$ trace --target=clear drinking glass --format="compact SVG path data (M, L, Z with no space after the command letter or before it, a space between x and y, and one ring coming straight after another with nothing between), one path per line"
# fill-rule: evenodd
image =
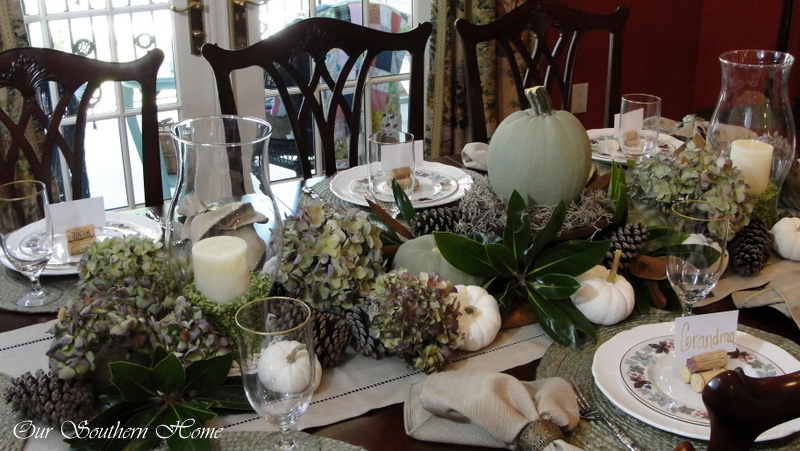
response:
M59 294L42 288L38 278L49 262L53 249L53 226L47 213L48 207L48 200L45 183L33 180L27 180L8 183L0 186L0 243L8 260L15 269L28 277L32 285L32 290L17 301L17 306L28 307L45 305L58 299Z
M400 209L396 206L392 186L392 180L397 181L407 196L411 197L416 183L415 172L414 137L411 133L399 131L380 131L369 136L368 141L367 163L370 189L375 199L380 202L388 203L387 208L392 215L397 214Z
M238 336L238 346L243 385L248 399L254 410L280 429L279 433L268 436L268 450L296 450L298 440L289 429L305 411L310 403L313 392L318 384L320 370L315 362L311 309L301 301L286 297L268 297L255 300L241 307L235 317Z
M683 305L684 316L692 314L692 307L709 293L717 283L727 264L726 244L729 227L729 217L716 215L712 207L708 202L700 200L682 200L674 203L671 209L668 234L670 245L667 252L667 277Z
M622 96L619 126L619 136L620 148L626 158L634 160L654 154L658 151L658 139L661 114L661 99L657 96L646 94L627 94Z

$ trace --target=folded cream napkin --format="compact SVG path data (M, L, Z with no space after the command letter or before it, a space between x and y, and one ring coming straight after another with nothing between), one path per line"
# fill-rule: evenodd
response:
M562 430L567 431L574 429L579 423L579 413L575 394L570 384L562 378L550 378L529 382L522 382L512 376L500 373L477 371L450 371L431 375L424 381L412 384L404 408L406 434L419 440L487 447L503 447L520 450L576 451L580 449L564 442Z
M739 308L769 306L778 310L788 317L792 318L800 328L800 270L794 270L779 276L770 282L761 290L746 290L732 293L732 298L735 305Z
M462 161L465 167L478 170L487 171L488 169L488 153L489 145L481 142L467 143L462 150Z

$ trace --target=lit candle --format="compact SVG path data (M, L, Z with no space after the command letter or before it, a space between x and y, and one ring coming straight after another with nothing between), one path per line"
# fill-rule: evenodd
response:
M734 140L731 145L731 152L730 157L734 166L742 171L746 182L750 188L746 191L750 194L759 194L764 192L768 188L770 172L772 164L773 146L761 141L750 139Z
M228 303L247 292L250 281L250 275L247 257L247 242L241 238L230 236L218 236L203 239L194 244L192 248L192 261L195 283L198 290L205 298L220 303Z

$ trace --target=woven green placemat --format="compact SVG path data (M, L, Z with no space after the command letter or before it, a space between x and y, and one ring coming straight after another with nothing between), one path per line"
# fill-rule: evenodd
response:
M5 402L4 395L7 387L11 387L11 377L0 372L0 425L4 430L0 435L0 450L5 451L18 451L23 448L25 441L21 439L16 438L13 434L14 425L26 419L23 416L11 410L11 407Z
M690 441L698 451L707 449L707 442L689 439L666 432L651 426L625 413L608 400L594 383L591 368L595 352L600 345L618 333L641 325L675 321L675 316L663 314L646 315L625 323L608 327L600 327L597 331L598 340L596 344L586 344L579 351L555 344L551 345L543 357L537 370L537 378L560 377L575 382L598 410L616 422L641 445L650 450L671 450L682 441ZM605 425L599 422L589 422L581 419L580 425L566 437L568 442L587 451L602 450L627 449ZM788 339L745 326L740 325L739 330L776 345L784 349L796 358L800 359L800 346ZM786 438L757 444L751 449L758 450L800 450L800 434L794 434Z
M27 277L17 272L7 268L0 268L0 310L33 313L56 313L61 307L66 305L76 292L76 287L78 279L76 275L52 276L42 276L40 279L44 288L58 291L61 295L57 300L47 305L36 307L21 307L16 305L16 301L31 289L30 281Z
M232 432L221 434L220 438L211 440L213 450L218 451L250 451L267 449L265 441L273 433L263 432ZM311 435L303 432L294 431L293 433L298 441L296 451L360 451L365 449L363 448L333 439ZM165 445L158 450L165 451L169 450Z

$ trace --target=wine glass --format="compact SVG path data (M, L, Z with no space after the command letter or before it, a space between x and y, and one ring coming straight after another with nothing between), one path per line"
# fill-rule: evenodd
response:
M713 289L725 269L727 255L725 251L729 226L729 216L715 214L710 202L699 200L680 200L672 205L669 223L668 237L670 244L667 251L667 277L683 305L684 316L692 315L692 307Z
M17 305L24 307L42 306L59 299L59 293L42 288L39 277L49 262L53 249L53 226L47 214L48 200L45 183L33 180L23 180L0 185L0 244L7 259L15 269L30 278L32 290L17 300Z
M635 160L655 154L658 149L658 140L661 110L661 99L657 96L646 94L627 94L622 96L619 124L619 138L620 148L627 159Z
M367 163L369 186L374 199L382 204L389 214L396 216L399 212L399 208L396 204L393 188L393 181L397 181L404 192L410 198L417 183L415 173L414 136L410 133L399 131L382 131L371 134L368 139Z
M281 430L276 434L272 434L267 438L270 450L295 450L298 440L289 429L305 411L310 403L313 391L318 385L321 372L314 353L313 330L310 308L301 301L286 297L266 297L249 302L238 310L235 317L238 340L239 358L244 389L253 409Z

